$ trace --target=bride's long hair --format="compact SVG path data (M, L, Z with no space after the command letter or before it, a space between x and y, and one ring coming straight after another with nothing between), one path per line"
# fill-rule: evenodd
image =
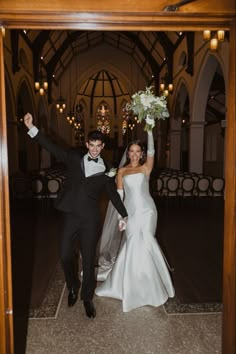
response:
M126 149L126 160L124 164L123 163L123 167L126 166L130 163L129 152L131 146L134 145L138 145L141 149L142 155L140 160L140 164L143 165L146 161L146 154L145 147L140 140L134 140L130 142L129 142Z

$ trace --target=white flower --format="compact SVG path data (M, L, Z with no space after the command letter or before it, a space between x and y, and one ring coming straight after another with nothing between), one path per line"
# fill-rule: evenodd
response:
M117 169L116 168L112 168L107 172L104 174L107 175L109 177L114 177L116 174L117 173Z
M166 96L161 96L159 97L154 95L152 91L152 87L147 87L145 91L139 91L132 95L132 100L130 104L127 104L127 109L132 110L135 115L137 115L140 122L145 118L146 123L145 130L151 130L155 125L155 119L165 119L169 117L169 114L167 106Z
M152 103L155 102L155 98L151 96L149 96L145 94L141 94L140 96L141 102L145 108L151 108Z

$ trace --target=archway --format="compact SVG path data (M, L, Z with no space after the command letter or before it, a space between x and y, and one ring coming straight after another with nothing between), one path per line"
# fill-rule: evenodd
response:
M188 6L186 12L176 13L176 16L171 16L167 13L160 12L163 6L169 4L166 2L161 2L159 6L157 3L153 9L149 3L145 4L141 3L134 8L132 3L126 8L126 12L122 14L117 13L117 8L115 4L108 6L108 10L115 6L113 11L105 13L99 13L101 7L96 7L95 3L88 9L87 26L92 29L96 23L96 28L112 29L113 27L126 29L137 28L137 24L145 30L150 29L164 28L178 30L181 22L181 29L192 30L196 29L200 30L206 27L214 29L218 27L230 28L231 32L231 44L230 67L233 79L235 75L235 4L231 1L223 4L220 2L204 5L202 14L201 2L194 2L194 5ZM224 320L223 347L224 353L234 353L235 345L235 228L235 217L234 213L235 207L235 121L235 79L229 81L228 118L227 150L226 187L226 216L225 239L225 284ZM81 16L81 7L83 10L83 3L76 7L74 3L71 4L70 11L60 11L60 4L51 9L40 4L40 10L35 8L35 3L30 1L27 5L28 10L22 20L22 7L20 3L16 6L15 2L5 2L2 7L3 25L16 26L24 28L25 23L31 23L33 27L37 28L41 27L50 29L53 19L55 24L62 24L66 27L84 28L84 12ZM9 235L9 231L5 226L6 223L1 220L1 230L3 230L3 235ZM7 185L7 176L6 167L1 170L4 176L3 187ZM4 84L2 81L1 92L3 99L5 95ZM1 115L5 118L5 105L3 101ZM7 192L2 201L7 204L8 197ZM8 209L4 206L4 215L8 216ZM0 157L5 160L5 149ZM4 349L6 346L6 341L3 335L3 341ZM3 76L3 64L1 67L1 73ZM10 262L7 268L9 274ZM4 325L4 334L6 331L6 326ZM50 16L46 11L50 10ZM6 141L3 135L3 143ZM146 9L148 14L144 15ZM139 11L143 12L138 16ZM131 14L133 10L136 14ZM3 45L1 36L1 46ZM5 305L5 301L0 303ZM188 13L188 10L194 14Z

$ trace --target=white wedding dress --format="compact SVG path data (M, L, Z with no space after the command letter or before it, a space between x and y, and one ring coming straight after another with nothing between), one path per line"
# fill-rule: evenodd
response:
M165 303L169 297L174 297L174 290L167 266L161 250L155 238L156 227L157 223L157 212L155 204L149 192L149 180L145 174L140 173L125 175L123 181L125 193L125 198L124 203L128 212L128 221L124 236L125 238L115 262L112 266L99 269L97 281L104 281L95 290L96 295L119 299L122 300L123 311L127 312L133 309L146 305L159 306Z

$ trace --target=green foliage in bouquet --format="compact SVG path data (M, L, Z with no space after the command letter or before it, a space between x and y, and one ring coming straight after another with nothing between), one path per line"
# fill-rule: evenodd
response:
M152 129L155 125L155 120L158 119L158 120L162 119L164 120L169 117L169 112L168 112L166 96L155 96L152 90L152 87L147 87L145 91L139 91L132 96L131 103L127 103L127 110L132 110L135 115L137 115L138 119L141 122L144 118L146 122L145 130Z

